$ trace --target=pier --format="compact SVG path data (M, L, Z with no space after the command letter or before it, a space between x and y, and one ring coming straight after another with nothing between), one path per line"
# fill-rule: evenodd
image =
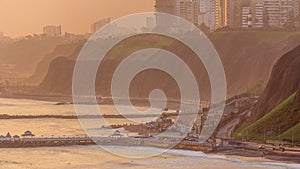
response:
M54 147L61 146L84 145L92 145L113 146L111 145L118 146L145 146L149 147L168 148L186 149L202 151L211 151L212 149L211 147L206 145L195 142L187 142L185 141L181 143L177 144L171 141L166 141L154 138L146 138L124 137L94 137L90 138L90 137L83 136L81 137L48 137L50 138L43 137L37 138L33 137L29 138L8 138L0 139L0 148L20 148L43 147Z

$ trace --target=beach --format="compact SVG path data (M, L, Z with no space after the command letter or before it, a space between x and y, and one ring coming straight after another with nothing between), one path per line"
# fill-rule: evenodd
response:
M263 169L272 168L276 169L293 168L300 168L300 165L294 164L288 164L276 162L269 160L257 158L237 158L233 156L213 155L207 155L201 152L197 152L184 150L171 150L168 152L158 156L144 159L136 159L120 157L106 152L105 151L94 146L74 146L70 147L33 148L19 149L1 149L0 156L1 154L0 165L1 168L23 169L26 168L42 168L40 169L53 168L60 169L64 168L77 169L81 168L96 169L122 168L127 169L135 168L140 169L149 169L156 168L161 169L170 168L179 169L183 168L194 169L217 169L221 167L225 169L233 169L231 168L240 169ZM119 147L115 147L122 150L127 148Z

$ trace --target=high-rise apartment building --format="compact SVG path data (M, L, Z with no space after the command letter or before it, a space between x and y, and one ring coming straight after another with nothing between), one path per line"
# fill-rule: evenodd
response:
M288 25L293 24L294 14L294 8L293 6L295 1L293 0L265 0L264 4L265 6L266 24L271 27L283 27L286 25Z
M158 12L162 12L171 14L179 16L195 24L196 25L200 25L203 23L208 26L211 30L215 30L216 29L227 25L227 19L228 19L227 15L228 5L227 0L156 0L156 5L155 5L157 13ZM157 20L157 24L160 25L164 24L168 21L161 21Z
M227 3L227 18L228 26L233 28L238 27L242 27L246 28L251 27L256 28L263 27L264 25L265 14L264 5L264 1L266 0L228 0Z
M241 27L242 23L242 0L227 0L227 25L230 27Z
M296 27L300 27L300 0L295 0L294 3L293 8L294 6L294 22Z
M91 33L95 33L97 30L101 28L105 25L109 23L110 23L110 18L104 18L106 19L102 19L92 24L91 25Z
M156 5L157 11L161 12L165 12L171 14L179 16L197 25L205 24L212 30L227 26L235 28L246 27L260 28L269 26L270 27L300 26L300 0L156 0L157 4Z
M197 0L181 0L180 3L180 5L179 16L191 22L196 25L198 25L199 17L199 9L200 11L199 5L199 1Z
M167 13L170 14L175 15L177 14L180 1L176 0L156 0L155 3L155 8L157 12Z
M252 27L252 18L251 7L242 7L242 27L244 28L248 28Z
M155 7L157 12L167 13L181 17L191 22L196 25L200 24L199 23L199 1L201 0L156 0L156 2ZM178 26L179 23L168 23L168 21L163 18L158 18L157 16L157 26L169 25L173 25L174 27Z
M293 3L294 11L294 15L295 17L299 16L300 12L299 9L300 11L300 0L294 0L294 5Z
M268 26L273 27L300 26L300 19L299 14L300 0L227 0L227 20L228 26L233 27L246 27L246 23L245 19L247 14L246 13L250 6L250 10L252 21L252 27L260 28Z
M216 24L216 28L220 28L226 26L227 26L227 17L228 11L227 13L228 8L227 3L228 5L227 0L216 0L214 1L215 5L215 10Z
M200 13L199 18L199 24L203 23L204 24L210 28L210 30L215 30L216 28L216 0L200 0L199 4L200 8L199 13Z
M155 8L156 12L171 14L171 15L175 15L179 16L180 8L180 1L178 0L156 0L155 3ZM170 23L170 21L166 18L158 16L156 18L156 26L159 28L164 28L170 25L176 24L174 26L178 23Z
M49 37L54 37L61 36L62 32L61 27L61 25L57 26L47 26L43 27L43 34Z
M251 7L252 19L253 27L259 28L264 27L264 19L265 15L264 6L264 0L253 0L251 3Z

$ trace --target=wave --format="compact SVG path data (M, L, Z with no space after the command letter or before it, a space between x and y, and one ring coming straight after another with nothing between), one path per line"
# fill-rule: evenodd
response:
M257 165L279 167L286 167L290 169L300 169L300 164L291 164L279 162L269 162L251 161L251 162L234 158L228 157L227 157L224 155L208 155L202 152L198 152L189 150L177 150L173 149L171 150L170 150L166 153L172 154L188 156L199 157L207 158L212 159L217 159L224 160L236 163L247 166L252 165Z
M199 151L185 150L171 149L165 151L165 154L176 155L180 156L195 157L203 158L208 159L214 159L226 161L239 164L239 165L247 167L248 166L255 166L276 167L283 167L289 169L300 169L300 164L289 163L277 162L256 161L248 161L230 157L226 157L225 155L210 154L206 154L203 152ZM163 148L149 147L136 147L114 146L102 146L108 148L113 149L124 152L127 151L134 151L139 152L143 151L144 152L148 151L157 153L162 152ZM89 146L87 147L92 147L93 149L97 147L100 148L96 145L92 145L94 146Z

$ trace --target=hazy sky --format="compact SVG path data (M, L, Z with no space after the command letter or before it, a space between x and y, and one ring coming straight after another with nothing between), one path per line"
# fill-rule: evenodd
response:
M26 35L34 33L41 33L43 26L52 24L57 25L62 25L63 32L78 33L83 33L90 32L90 24L102 18L110 17L113 19L130 14L140 12L150 12L154 11L154 0L0 0L0 32L4 32L5 34L13 37Z

